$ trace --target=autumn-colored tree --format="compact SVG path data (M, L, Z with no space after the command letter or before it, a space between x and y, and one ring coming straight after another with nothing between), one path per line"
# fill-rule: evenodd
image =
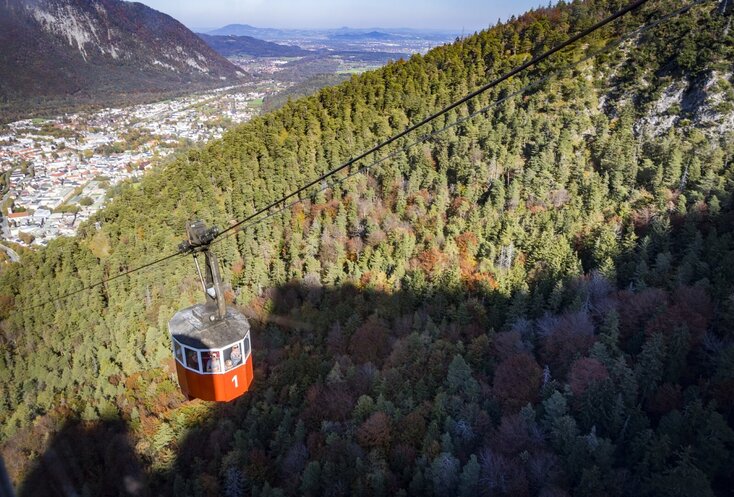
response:
M493 384L493 392L497 397L506 413L514 413L526 404L534 402L538 398L542 375L542 370L535 360L528 354L517 354L506 359L499 364L495 372Z
M379 448L384 450L388 450L392 440L391 436L390 419L384 412L375 412L360 426L357 432L357 438L360 444L366 448Z
M356 362L362 363L367 362L371 362L378 365L382 364L386 358L389 350L388 337L388 331L384 324L378 318L372 318L357 329L350 339L348 349L350 354Z
M499 361L504 360L520 353L524 353L529 352L529 347L527 343L523 341L520 331L515 330L505 332L497 333L494 337L492 344L494 350L494 354Z
M572 363L568 377L568 382L574 395L580 396L593 384L607 379L609 375L605 366L597 360L592 358L580 358Z
M594 333L593 325L588 315L584 312L565 315L551 325L541 346L541 358L545 364L549 364L551 373L557 378L565 378L572 362L578 357L587 355L592 345L596 339Z
M319 426L323 420L345 420L351 412L354 400L350 392L343 383L338 383L327 386L321 385L313 385L308 389L303 417L307 424L311 426Z
M424 408L419 407L406 415L398 422L398 426L396 432L396 436L405 443L410 445L417 446L424 437L426 429L426 413Z
M641 331L648 320L656 315L662 309L666 307L668 299L666 292L664 290L656 288L649 288L637 293L625 291L620 293L620 304L619 308L620 326L620 334L625 338Z

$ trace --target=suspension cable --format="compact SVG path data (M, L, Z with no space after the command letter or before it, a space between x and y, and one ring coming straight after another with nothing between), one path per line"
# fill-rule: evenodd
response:
M581 59L555 71L475 111L470 114L448 124L442 128L421 136L404 147L395 150L383 157L352 172L330 184L324 184L319 188L311 191L308 195L313 195L335 187L355 176L366 172L377 166L446 131L474 118L511 99L541 85L547 81L554 75L574 68L589 60L609 52L626 41L654 28L666 21L681 14L686 12L696 5L703 3L708 0L696 0L650 23L640 27L625 34L601 49L587 55ZM213 243L218 243L248 228L252 227L281 213L306 200L300 197L287 204L281 205L285 197L262 209L220 233ZM344 169L343 164L323 176L328 177ZM279 208L262 217L255 219L258 215L263 214L270 208L280 205ZM346 167L359 159L350 160ZM299 192L309 187L299 188ZM295 196L295 192L286 197ZM309 184L314 186L315 181Z
M455 101L447 106L365 151L338 166L278 200L274 201L238 222L221 231L218 236L222 236L275 207L283 203L325 180L364 158L378 151L415 130L431 122L466 102L482 94L523 71L537 64L581 39L591 34L617 19L647 3L650 0L637 0L634 2L552 48L515 68Z
M286 204L284 203L329 178L423 126L523 71L535 65L583 38L648 2L650 0L638 0L527 62L506 73L422 120L345 162L296 190L269 204L217 234L212 243L217 243L247 228L262 222L294 206L304 200L300 198ZM322 184L321 188L310 193L317 193L333 187L386 161L424 142L481 114L502 103L544 83L554 74L571 69L618 46L625 41L666 21L689 10L695 5L703 3L708 0L697 0L670 13L651 23L636 29L610 43L603 48L573 63L555 71L491 103L486 106L443 127L421 136L409 144L371 163L360 168L331 184ZM166 256L86 286L82 288L25 308L17 312L23 313L42 306L60 301L115 280L187 254L179 250ZM273 212L267 212L276 206L282 206ZM263 214L268 214L260 219L254 219Z

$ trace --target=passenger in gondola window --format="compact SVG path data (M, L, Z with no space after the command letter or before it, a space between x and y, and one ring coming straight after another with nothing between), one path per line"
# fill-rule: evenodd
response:
M186 365L190 368L196 370L200 370L199 365L198 358L198 354L196 351L192 350L187 350L187 361Z
M232 365L235 366L241 363L242 359L242 354L239 343L233 345L229 351L229 359L232 361Z
M217 352L211 352L210 356L206 363L206 371L215 373L220 372L221 368L220 366L219 353Z

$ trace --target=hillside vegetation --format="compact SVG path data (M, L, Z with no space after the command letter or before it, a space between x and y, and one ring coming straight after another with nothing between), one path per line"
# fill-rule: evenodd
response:
M701 496L728 495L734 486L734 254L732 84L734 52L731 5L707 1L604 54L552 75L539 86L394 157L364 175L358 175L216 245L231 291L227 296L253 318L255 379L253 392L227 405L184 401L175 382L165 323L177 309L202 299L191 260L181 258L49 305L42 302L175 251L187 219L200 218L222 228L606 16L623 2L584 1L537 10L457 42L365 74L264 115L114 193L116 198L73 238L61 238L0 272L0 416L4 459L21 495L45 495L66 484L84 495L118 495L121 487L139 495L309 496L384 495ZM619 36L684 4L676 1L651 1L644 9L433 123L435 130L615 41Z

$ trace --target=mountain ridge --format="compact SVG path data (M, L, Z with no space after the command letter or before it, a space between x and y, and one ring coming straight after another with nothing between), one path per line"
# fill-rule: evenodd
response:
M307 55L313 52L294 45L283 45L258 39L250 36L226 35L214 35L203 33L196 33L210 47L220 54L226 57L237 55L247 55L257 57L290 57Z
M247 77L242 71L207 46L204 42L176 20L142 4L112 0L7 0L0 5L0 71L5 75L0 81L0 101L17 106L38 99L69 99L80 98L103 101L118 94L160 93L180 90L183 86L193 89L236 84Z
M388 39L392 37L402 38L407 37L422 38L427 40L442 41L455 38L459 34L449 30L409 28L353 28L347 27L318 29L314 28L265 28L257 27L247 24L229 24L213 30L207 31L206 34L215 35L242 35L270 41L289 39L296 37L319 37L324 39L333 38L337 39L344 38L348 39L352 37L359 39L367 34L379 34L378 38Z

